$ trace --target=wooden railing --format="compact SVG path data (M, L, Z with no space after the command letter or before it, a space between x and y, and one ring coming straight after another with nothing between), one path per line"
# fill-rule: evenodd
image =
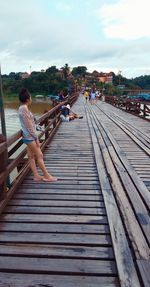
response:
M150 101L142 101L138 99L119 98L118 98L114 96L105 96L105 101L119 108L123 109L128 112L132 113L140 117L150 120Z
M21 133L21 130L16 133L10 137L9 137L7 141L2 137L0 142L0 202L1 200L0 208L0 212L2 208L3 210L3 205L6 205L9 199L14 192L30 170L29 165L25 157L27 153L26 149L23 145ZM60 108L63 104L67 104L68 100L65 101L60 103L54 107L49 111L41 116L36 122L36 123L40 125L45 125L39 133L38 137L41 143L41 150L43 151L46 146L48 145L52 138L60 123L60 115L61 113ZM71 105L76 101L78 95L74 95L69 101ZM9 178L13 171L15 174L15 178L11 179Z

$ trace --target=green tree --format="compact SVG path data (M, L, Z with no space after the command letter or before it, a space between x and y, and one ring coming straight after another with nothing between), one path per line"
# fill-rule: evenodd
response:
M55 74L58 72L58 68L57 70L56 66L53 66L49 67L46 71L46 73L54 75Z
M61 68L63 72L63 75L64 79L67 79L69 75L70 71L69 65L67 64L66 64Z
M87 68L84 66L77 66L79 67L75 67L71 70L73 71L71 72L74 77L84 77L84 79L87 72Z
M150 75L147 75L143 76L137 77L134 79L132 79L132 82L137 86L138 86L143 89L148 89L149 91L150 87Z

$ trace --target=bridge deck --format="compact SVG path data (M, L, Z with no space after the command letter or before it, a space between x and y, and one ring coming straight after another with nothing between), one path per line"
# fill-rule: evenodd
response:
M45 286L50 287L101 287L128 286L132 287L145 286L150 286L149 269L150 265L149 256L150 227L149 222L150 190L150 161L149 157L150 137L150 130L147 122L117 109L107 104L99 102L95 105L85 104L84 99L80 97L72 109L82 115L84 119L61 124L51 143L46 149L44 154L46 166L50 172L58 177L58 183L34 183L30 173L8 204L0 218L0 286L27 287Z

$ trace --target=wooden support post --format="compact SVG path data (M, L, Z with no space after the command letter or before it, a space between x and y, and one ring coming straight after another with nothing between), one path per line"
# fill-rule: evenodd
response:
M47 117L44 122L44 126L46 130L46 126L47 127L49 122ZM45 133L45 140L47 140L49 136L49 132L48 129Z
M2 84L1 69L1 64L0 67L0 111L1 123L2 133L6 138L6 131L5 116L4 108L3 97L3 89Z
M2 83L1 68L1 64L0 67L0 112L1 128L2 132L1 139L3 142L7 140L6 128L5 119L4 103L3 98L3 87ZM3 169L5 169L8 161L8 155L7 144L6 146L6 151L5 151L3 156L1 153L0 158L1 168L3 172ZM7 185L10 186L10 180L8 176L7 181ZM4 163L3 161L4 159Z
M57 124L57 120L55 120L53 124L53 128L55 128ZM57 112L55 110L54 117L54 119L57 115Z
M146 105L144 104L143 111L143 115L145 119L146 117Z
M7 146L6 139L1 133L0 135L0 143L4 143L5 141L6 146L4 152L3 151L0 155L0 173L5 171L6 170L7 162L7 155L8 157L7 150ZM6 179L0 186L0 201L4 199L5 198L5 194L7 190Z

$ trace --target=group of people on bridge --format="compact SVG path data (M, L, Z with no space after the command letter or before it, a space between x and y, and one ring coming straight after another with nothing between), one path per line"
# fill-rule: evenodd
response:
M38 138L36 134L36 128L35 119L31 112L30 112L29 108L30 104L31 106L32 100L31 96L29 92L26 88L22 88L22 89L19 94L20 105L19 110L19 116L22 132L22 139L24 144L26 144L27 148L27 152L30 166L33 173L33 180L36 181L40 181L53 182L57 181L57 178L49 174L45 166L43 159L43 155L40 147L40 143ZM67 105L62 105L61 108L61 113L60 118L63 122L67 122L71 121L75 119L82 119L83 117L84 116L80 116L72 111L69 103L65 104ZM99 98L100 100L101 95L100 91L89 90L85 89L84 94L86 102L88 101L92 104L94 104ZM43 176L39 175L36 165L35 160L36 160L39 167L43 173ZM63 97L62 100L64 99Z
M100 91L98 90L95 91L93 88L93 90L89 90L85 89L84 94L86 101L87 102L88 101L92 104L93 104L102 97L102 95Z

